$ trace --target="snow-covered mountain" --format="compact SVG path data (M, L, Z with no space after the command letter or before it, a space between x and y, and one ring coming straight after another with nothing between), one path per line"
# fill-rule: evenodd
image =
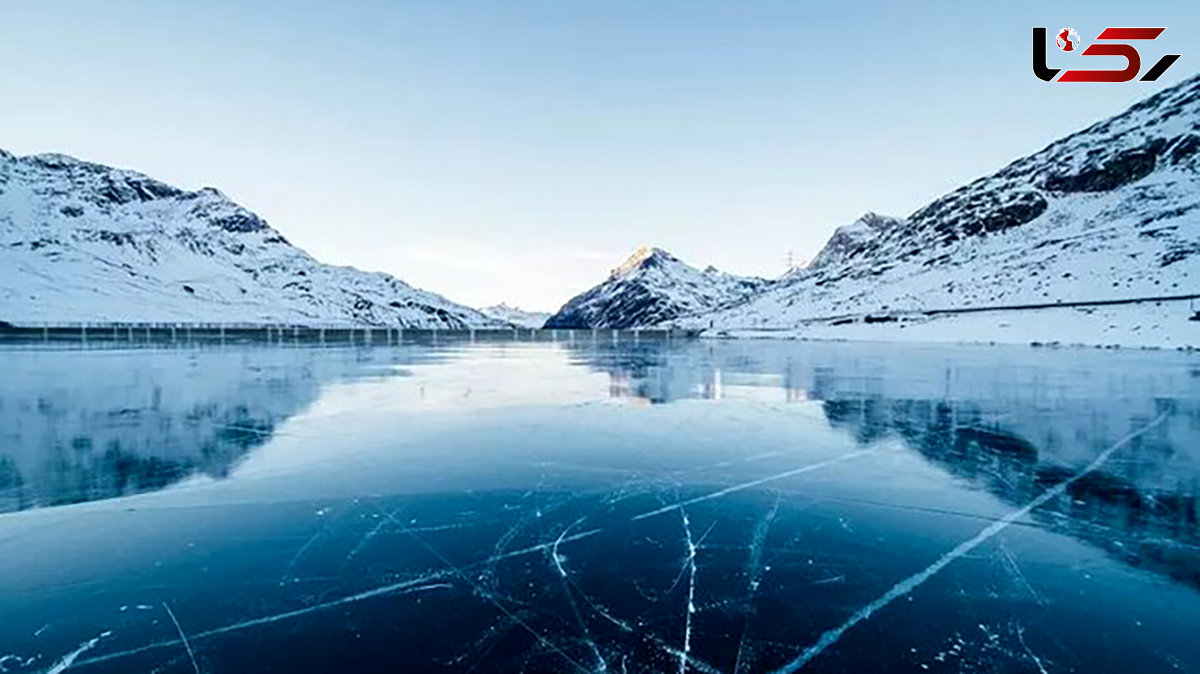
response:
M853 223L838 228L823 248L806 268L806 270L817 270L827 267L842 265L871 248L879 237L902 226L905 222L901 219L868 212Z
M390 275L322 264L291 243L259 217L210 187L188 192L136 173L53 154L19 157L0 150L0 319L9 323L129 321L134 322L217 322L378 325L430 328L455 328L496 325L495 321L474 310L410 286Z
M904 219L868 215L837 232L808 269L779 280L758 296L712 315L677 322L688 327L708 327L710 320L721 330L792 328L825 316L880 314L937 309L1123 299L1200 293L1200 77L1194 77L1144 100L1120 114L1063 139L940 198ZM1180 309L1170 316L1154 311L1133 314L1123 310L1094 321L1096 329L1107 330L1112 321L1133 321L1119 330L1161 331L1167 344L1184 328L1195 332L1200 324L1174 325L1191 314ZM1062 310L1054 320L1075 321Z
M764 279L731 275L710 267L703 270L695 269L659 248L641 247L611 273L606 281L573 298L545 323L545 328L622 328L649 325L679 317L709 311L743 299L762 290L768 284Z
M504 303L482 308L478 310L486 316L501 322L519 327L537 329L542 327L551 314L547 312L527 311L517 307L511 307Z

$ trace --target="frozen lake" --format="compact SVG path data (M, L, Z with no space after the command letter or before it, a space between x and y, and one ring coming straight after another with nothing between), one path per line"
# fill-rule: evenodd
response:
M0 674L12 672L791 672L1200 672L1200 355L1177 352L765 342L649 341L618 343L579 334L574 340L345 347L235 345L182 348L82 348L11 344L0 347Z

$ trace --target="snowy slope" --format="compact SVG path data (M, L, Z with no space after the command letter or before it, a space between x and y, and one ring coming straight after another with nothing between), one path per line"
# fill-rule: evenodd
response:
M545 328L621 328L643 326L716 308L742 299L761 290L768 283L761 279L729 275L710 267L703 270L695 269L659 248L640 247L602 283L573 298L545 323Z
M879 238L903 226L904 220L868 212L853 223L838 228L824 247L805 269L813 270L844 265L854 258L876 245Z
M551 314L546 312L527 311L517 307L511 307L504 303L482 308L478 310L486 316L501 322L519 327L536 329L542 327Z
M706 327L711 319L720 330L794 328L815 317L949 308L1118 299L1200 293L1200 77L1195 77L1142 101L1121 114L1068 137L942 197L904 219L871 216L838 231L809 268L780 280L759 296L713 315L678 322L689 327ZM1200 323L1179 324L1177 315L1165 341L1200 344L1200 339L1188 339ZM1143 318L1138 311L1124 310L1120 313L1131 331ZM893 338L896 325L873 331L880 338ZM942 333L953 334L952 320L944 320Z
M0 150L0 319L11 323L129 321L162 322L224 322L387 325L400 327L453 328L494 325L494 321L474 310L412 287L388 275L323 264L289 243L267 223L211 187L188 192L138 174L57 155L17 157Z

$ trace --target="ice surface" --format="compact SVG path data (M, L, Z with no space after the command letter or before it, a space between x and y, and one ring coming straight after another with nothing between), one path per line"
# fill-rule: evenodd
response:
M579 338L550 342L320 348L243 345L199 348L77 349L15 344L0 349L0 505L0 667L5 671L196 671L706 672L843 671L1168 672L1200 668L1200 545L1196 498L1200 477L1200 358L1191 353L777 342L625 341Z

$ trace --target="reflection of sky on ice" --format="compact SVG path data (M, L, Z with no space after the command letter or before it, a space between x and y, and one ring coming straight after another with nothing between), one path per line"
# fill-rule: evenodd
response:
M212 350L66 351L15 349L0 354L12 375L0 383L6 449L0 451L0 597L0 668L42 672L66 665L88 671L356 670L547 671L1170 671L1200 667L1193 629L1200 621L1196 443L1200 430L1200 361L1183 353L916 347L765 342L591 343L520 343L362 349L232 347Z

